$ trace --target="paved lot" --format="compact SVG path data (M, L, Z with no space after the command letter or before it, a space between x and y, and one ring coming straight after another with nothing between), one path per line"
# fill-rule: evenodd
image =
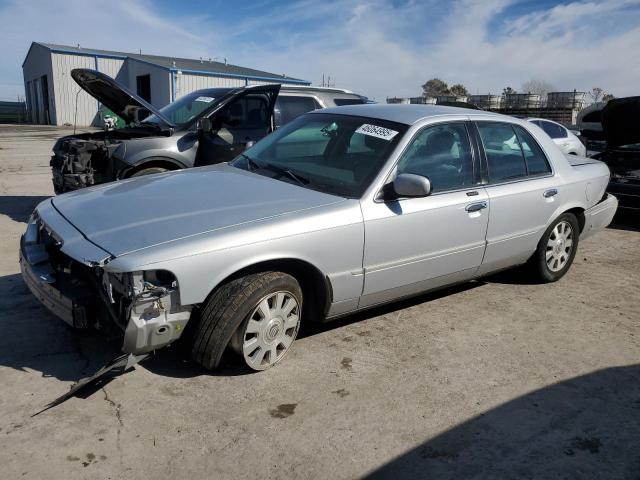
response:
M117 352L99 337L75 334L37 303L22 282L17 261L18 244L26 216L39 201L53 194L47 163L53 141L63 132L48 128L0 127L0 477L32 479L118 478L355 478L368 475L383 478L638 478L640 463L640 234L634 227L611 228L581 245L572 270L560 283L537 286L518 274L502 275L397 304L305 332L282 365L260 374L250 374L230 364L212 375L184 360L177 348L166 350L133 370L36 417L30 416L51 400L66 391L73 381L94 371Z

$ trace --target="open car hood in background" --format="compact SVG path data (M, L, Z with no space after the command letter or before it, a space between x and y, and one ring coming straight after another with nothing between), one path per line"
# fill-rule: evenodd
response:
M607 148L614 148L626 145L640 143L640 96L635 96L610 100L602 111L602 126L607 144Z
M136 111L143 109L154 114L169 126L175 126L154 107L138 96L133 93L110 77L98 71L89 69L72 69L71 75L78 85L97 100L123 119L128 124L135 122L137 119Z

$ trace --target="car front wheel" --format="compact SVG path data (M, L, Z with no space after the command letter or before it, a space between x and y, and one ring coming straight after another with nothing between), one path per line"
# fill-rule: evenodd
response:
M569 269L575 257L578 245L580 232L578 222L576 216L571 213L564 213L553 222L545 232L540 241L536 251L531 260L531 264L537 277L544 282L553 282L558 280L564 276Z
M224 351L229 347L241 356L247 366L254 370L264 370L280 362L290 348L298 333L301 318L303 294L297 280L290 275L280 272L267 272L250 275L233 280L224 285L214 292L207 301L202 311L192 347L192 358L206 368L211 369L217 367Z

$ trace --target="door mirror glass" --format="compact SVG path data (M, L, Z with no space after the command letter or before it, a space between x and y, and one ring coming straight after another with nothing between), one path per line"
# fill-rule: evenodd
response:
M392 184L394 196L397 198L410 197L408 198L425 197L431 194L431 183L428 178L420 175L405 173L400 173L395 179Z

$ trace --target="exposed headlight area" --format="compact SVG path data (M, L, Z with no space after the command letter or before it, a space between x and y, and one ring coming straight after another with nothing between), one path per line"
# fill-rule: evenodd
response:
M34 212L29 218L26 231L22 237L20 261L24 279L33 294L53 313L77 329L94 328L100 330L114 323L124 334L122 352L137 354L146 353L166 345L178 339L190 317L191 307L180 305L179 284L174 274L166 270L156 270L116 273L99 266L87 266L61 251L62 242Z
M181 306L177 279L171 272L164 270L153 270L127 273L118 273L102 272L102 289L103 297L115 320L125 331L122 351L128 353L145 353L169 344L179 338L190 317L191 306Z

